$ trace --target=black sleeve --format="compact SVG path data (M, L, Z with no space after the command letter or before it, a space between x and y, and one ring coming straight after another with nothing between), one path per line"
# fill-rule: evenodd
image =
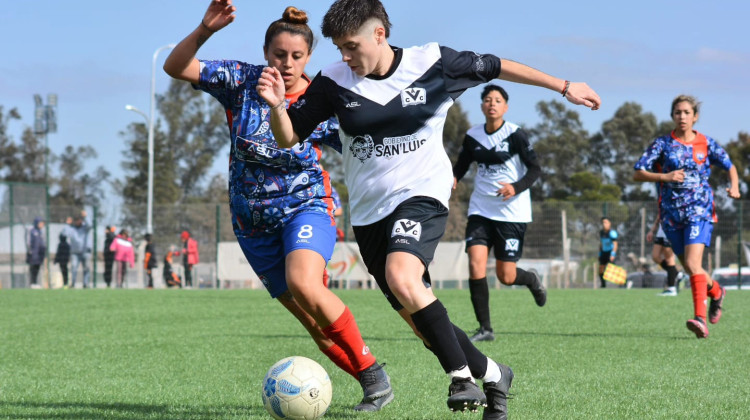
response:
M454 100L459 96L467 89L489 81L496 78L500 75L501 67L501 62L499 57L489 54L483 55L468 51L458 52L448 47L441 46L441 57L446 86L447 90Z
M541 174L541 168L536 154L528 139L526 132L521 129L519 129L511 135L513 146L517 151L521 160L527 168L526 174L520 179L512 184L516 194L519 194L529 188L538 179Z
M330 79L321 75L320 71L313 79L304 94L293 104L289 107L288 112L290 118L293 126L293 130L302 141L308 138L320 123L334 116L334 104L331 98L337 97L337 85Z
M468 170L470 165L473 160L472 149L470 145L473 141L473 140L470 136L466 135L463 142L460 152L455 165L453 167L453 173L455 178L456 176L457 182L461 180Z

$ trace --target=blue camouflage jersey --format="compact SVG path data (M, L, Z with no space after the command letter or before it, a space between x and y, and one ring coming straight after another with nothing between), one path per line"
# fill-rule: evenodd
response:
M229 161L229 193L233 227L236 237L251 237L276 233L300 210L325 212L329 214L333 223L333 207L329 174L320 166L321 144L326 144L341 152L341 145L338 134L338 123L333 119L320 123L306 142L301 142L290 149L279 148L270 128L270 107L256 92L257 81L264 67L236 61L201 61L199 84L195 87L208 93L217 99L225 108L231 143ZM296 100L299 95L287 96L287 107Z
M718 165L728 170L733 166L726 151L713 139L697 132L693 142L689 144L684 143L672 134L657 138L647 149L634 167L635 170L644 170L652 172L669 173L683 168L685 175L683 183L667 182L659 183L660 213L662 224L665 230L683 229L694 223L704 221L715 222L713 191L708 181L711 172L710 165Z

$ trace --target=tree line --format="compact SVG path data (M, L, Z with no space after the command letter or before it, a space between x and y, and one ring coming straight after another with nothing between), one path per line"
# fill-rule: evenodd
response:
M655 188L632 183L632 166L653 139L672 131L673 121L661 121L634 102L626 102L594 133L589 133L582 125L579 113L561 101L539 101L536 107L540 121L526 128L543 168L543 174L531 190L533 200L629 202L655 199ZM183 82L173 80L164 95L157 95L158 117L154 129L154 205L227 202L227 173L209 174L215 159L227 160L228 138L225 112L217 101ZM85 164L98 156L93 146L66 146L60 154L48 151L50 198L52 205L82 206L99 206L105 199L105 187L109 185L120 195L125 206L125 222L141 225L142 211L128 210L146 204L148 126L143 123L131 123L119 132L127 147L120 164L125 174L123 179L113 179L110 172L101 165L87 172ZM22 117L14 107L7 111L0 104L0 181L44 183L45 148L43 138L26 125L18 140L9 135L9 124L22 123ZM741 130L734 139L719 139L738 169L741 191L747 192L750 185L750 134ZM459 102L450 111L445 125L444 144L449 156L455 161L466 131L472 125ZM326 147L322 160L343 199L347 198L339 154ZM452 196L451 205L464 211L472 188L473 170L469 172ZM725 184L726 174L718 170L712 173L711 182L714 187ZM450 212L462 216L463 211Z

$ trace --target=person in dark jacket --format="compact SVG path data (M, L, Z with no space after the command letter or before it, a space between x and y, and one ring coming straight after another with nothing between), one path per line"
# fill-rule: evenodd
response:
M144 235L144 237L147 242L145 250L144 263L144 268L146 272L148 278L147 287L149 289L153 289L153 280L152 269L157 267L157 261L155 253L155 249L152 240L152 235L149 233Z
M44 261L46 253L46 245L44 237L44 221L39 217L34 218L34 226L29 233L27 243L27 253L26 260L29 265L30 281L30 287L35 289L42 288L37 282L40 269Z
M59 236L59 241L54 261L54 263L59 264L60 269L63 279L63 288L66 289L68 288L68 264L70 260L70 245L67 241L67 237L63 232Z
M107 288L110 288L112 279L112 272L114 260L114 252L109 249L111 245L116 236L116 226L107 226L105 232L105 238L103 254L104 260L104 279Z

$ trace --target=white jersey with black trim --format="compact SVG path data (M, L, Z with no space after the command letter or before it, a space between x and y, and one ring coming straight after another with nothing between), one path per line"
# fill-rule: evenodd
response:
M340 123L339 136L341 140L345 179L348 188L352 224L356 226L368 225L381 220L393 212L398 205L411 197L424 196L435 198L447 207L452 185L451 164L442 143L443 129L448 110L458 96L467 89L497 77L500 72L500 59L491 55L481 55L471 52L460 52L431 43L423 46L403 49L395 48L394 64L385 76L358 76L343 61L332 65L315 77L305 94L288 111L296 133L301 139L320 121L335 114Z
M523 178L527 171L527 167L522 160L520 153L530 148L527 138L518 125L505 121L499 129L492 133L487 133L484 124L474 126L467 131L464 147L470 147L477 163L477 174L474 181L474 190L470 199L468 215L479 215L493 220L518 223L530 223L532 219L532 208L529 188L506 201L502 196L498 196L498 192L502 187L501 183L507 183L511 184Z

